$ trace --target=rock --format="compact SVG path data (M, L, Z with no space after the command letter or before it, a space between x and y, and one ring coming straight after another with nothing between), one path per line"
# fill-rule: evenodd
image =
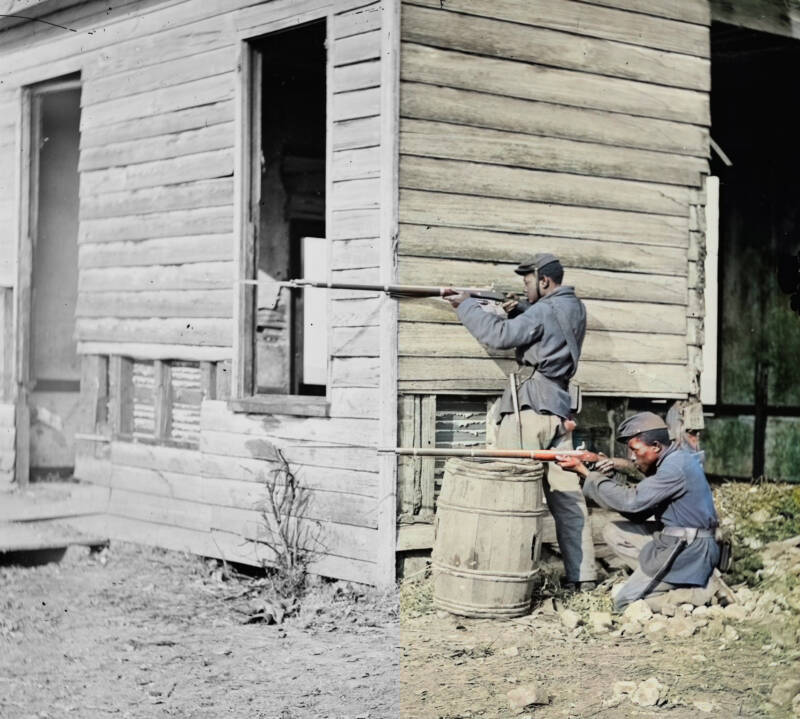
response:
M678 609L676 605L669 602L665 602L660 609L660 613L665 616L670 617L675 617L678 611Z
M792 703L792 709L794 717L800 717L800 693L793 698Z
M666 687L659 682L657 678L652 677L639 684L631 696L631 701L640 706L656 706L659 702Z
M707 657L705 655L701 654L695 654L697 655L692 655L692 659L697 662L705 662L707 661Z
M735 592L735 596L739 602L746 603L749 601L756 599L754 592L750 589L746 587L742 587Z
M739 635L735 628L729 625L726 625L722 636L724 640L731 642L734 641L738 641Z
M695 608L693 604L689 603L685 603L678 607L679 611L685 615L692 614Z
M664 618L656 618L649 621L644 627L645 633L649 635L664 634L668 628L668 620Z
M589 621L592 627L595 632L602 632L609 631L613 624L613 621L610 612L594 611L589 612Z
M447 619L451 617L450 613L444 610L437 610L436 614L437 618L442 620Z
M762 508L756 511L749 515L748 519L753 522L758 523L764 523L770 519L770 515L767 510Z
M642 632L642 625L638 622L633 621L624 623L620 627L620 632L625 636L634 636Z
M697 626L689 617L680 617L671 620L667 629L667 633L672 637L690 637L697 631Z
M516 713L521 713L527 707L531 705L542 704L547 704L549 699L541 690L537 684L529 683L511 690L507 693L510 709Z
M739 604L730 604L724 608L724 617L737 621L741 621L747 618L747 611L743 605Z
M509 657L514 657L519 656L519 651L518 647L514 646L510 646L503 649L502 654Z
M724 608L718 605L713 605L708 607L709 613L709 617L714 618L723 617L725 616L725 612Z
M623 618L627 621L645 622L651 618L653 613L648 604L643 600L638 600L627 606L623 613Z
M575 629L582 622L580 614L567 608L560 613L560 618L562 625L569 629Z
M793 700L800 691L800 678L793 678L777 684L773 689L770 696L770 702L777 707L787 708L793 704Z
M710 608L704 605L702 606L698 606L693 609L692 614L695 617L706 617L710 615Z
M697 700L693 702L693 706L700 711L704 713L709 713L715 710L715 706L712 702L704 700Z

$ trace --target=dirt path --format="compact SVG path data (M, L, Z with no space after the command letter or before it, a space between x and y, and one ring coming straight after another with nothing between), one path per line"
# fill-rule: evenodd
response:
M688 638L665 638L663 634L613 637L608 633L594 635L584 627L565 629L557 616L541 616L512 621L471 620L427 613L402 619L401 708L406 719L512 718L507 692L522 685L537 684L550 703L521 711L519 715L533 719L667 717L674 719L793 716L791 712L782 712L763 707L776 683L800 676L800 657L793 629L739 622L726 639L705 628ZM626 694L618 703L612 701L614 683L621 680L641 682L654 676L665 688L662 704L648 707L634 705Z
M93 556L84 548L71 548L61 563L32 568L0 567L0 717L11 719L43 718L148 717L298 719L325 717L382 719L396 715L399 644L397 625L390 608L365 596L354 603L352 594L326 586L299 617L282 625L244 624L249 606L235 599L247 582L224 582L199 558L120 544L101 556Z

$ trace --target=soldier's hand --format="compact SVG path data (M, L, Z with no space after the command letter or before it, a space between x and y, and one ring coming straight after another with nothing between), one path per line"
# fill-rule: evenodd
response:
M632 466L629 460L618 457L614 457L610 458L603 454L599 453L601 460L595 464L595 470L600 472L609 477L613 477L616 472L628 472Z
M456 309L459 305L471 295L466 292L457 293L454 289L447 287L443 293L444 298Z
M502 309L508 314L512 313L519 305L518 295L509 292L506 296L506 301L501 304Z
M579 475L579 476L584 478L588 475L589 471L585 464L577 457L574 456L556 455L556 462L562 469Z

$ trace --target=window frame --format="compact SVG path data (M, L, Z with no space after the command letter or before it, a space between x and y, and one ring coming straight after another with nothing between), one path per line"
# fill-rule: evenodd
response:
M332 176L330 170L332 162L332 54L333 32L332 11L327 7L299 18L290 18L255 36L242 39L239 47L237 115L236 121L237 135L234 180L235 209L234 222L235 247L234 252L234 327L231 386L231 396L227 403L230 409L238 412L308 416L329 416L331 391L331 325L328 321L328 365L325 395L283 394L260 394L255 391L256 287L251 281L255 276L255 246L257 239L257 206L261 195L256 170L260 163L262 90L261 55L255 43L274 33L321 21L325 23L326 65L325 209L326 236L330 237L331 217ZM328 267L330 273L332 249L328 241Z

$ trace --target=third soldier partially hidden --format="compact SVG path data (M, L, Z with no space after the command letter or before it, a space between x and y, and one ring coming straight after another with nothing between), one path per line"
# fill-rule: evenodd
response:
M514 375L500 402L495 443L498 448L551 449L573 449L571 426L565 423L572 413L568 383L576 371L586 328L586 311L572 287L562 285L564 270L558 259L550 253L540 253L519 265L514 271L523 277L527 302L512 302L505 306L510 316L506 318L485 311L476 299L464 294L449 298L463 324L479 342L496 349L515 349L522 375L520 384ZM567 586L574 589L592 589L596 575L591 527L585 501L576 477L557 465L549 465L544 482L546 501L555 521L557 541L564 561Z

